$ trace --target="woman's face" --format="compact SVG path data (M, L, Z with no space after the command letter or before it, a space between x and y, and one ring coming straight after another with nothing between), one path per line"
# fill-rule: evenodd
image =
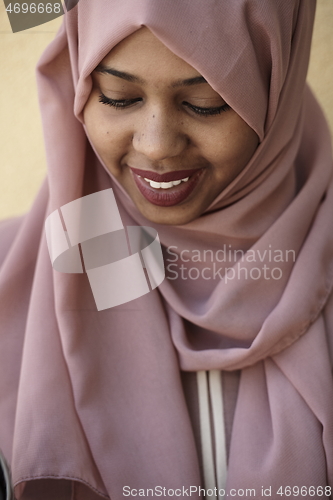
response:
M84 119L90 140L106 166L127 192L140 212L149 220L156 223L177 225L186 223L200 216L227 185L234 179L250 160L259 143L257 135L236 112L232 110L195 69L173 53L146 28L142 28L118 44L101 62L93 74L93 89L84 110Z

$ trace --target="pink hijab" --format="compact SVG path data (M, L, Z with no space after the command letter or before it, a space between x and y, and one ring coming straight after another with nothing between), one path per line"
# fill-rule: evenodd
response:
M255 488L261 498L261 487L271 487L275 499L279 486L333 486L333 304L330 298L333 282L333 203L332 158L329 132L318 105L305 83L315 5L314 0L219 0L167 0L82 0L64 17L64 25L39 62L38 80L49 174L29 214L20 221L2 224L0 286L0 357L1 411L0 446L11 463L14 484L40 478L63 478L82 484L85 492L114 500L123 498L123 485L135 488L182 488L200 484L198 460L179 370L242 370L229 454L227 488ZM273 266L267 250L295 251L296 260L279 262L282 279L184 280L165 280L159 289L127 304L97 312L86 276L53 272L44 235L44 219L55 209L87 194L114 187L124 225L153 225L139 214L129 197L104 169L88 142L80 116L91 89L91 72L114 45L144 25L148 27L169 49L193 66L257 133L261 142L252 160L200 218L181 227L155 226L165 249L173 244L178 251L228 248L259 252L267 266ZM253 262L246 260L231 265L251 268Z

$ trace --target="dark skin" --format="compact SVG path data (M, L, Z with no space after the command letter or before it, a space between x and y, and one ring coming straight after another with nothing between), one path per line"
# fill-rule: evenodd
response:
M84 110L84 119L90 139L106 166L127 192L140 212L149 220L155 223L176 225L185 224L199 217L208 207L222 190L237 176L250 160L259 144L258 136L240 116L226 104L222 98L194 68L173 53L146 28L142 28L118 44L103 60L93 74L93 89ZM174 206L159 206L146 199L137 187L131 167L159 174L202 168L200 179L188 197Z

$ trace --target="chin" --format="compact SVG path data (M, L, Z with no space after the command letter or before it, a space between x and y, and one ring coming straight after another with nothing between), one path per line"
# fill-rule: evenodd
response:
M140 212L146 219L155 224L164 225L184 225L194 220L199 217L202 213L202 211L190 211L184 210L181 206L177 207L167 207L163 208L155 206L151 204L151 206L147 207L141 207L137 205L137 207Z

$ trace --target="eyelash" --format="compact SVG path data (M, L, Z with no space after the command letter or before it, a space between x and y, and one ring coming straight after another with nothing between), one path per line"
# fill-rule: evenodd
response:
M200 107L195 106L185 101L184 100L183 104L190 108L192 111L198 115L203 116L211 116L221 114L221 112L224 112L230 109L230 107L227 103L219 107L208 108Z
M191 104L185 101L182 103L189 108L198 115L207 117L208 116L212 116L220 114L230 109L230 106L227 104L222 105L224 106L210 108L198 107ZM107 97L101 93L99 97L99 102L106 105L119 109L123 109L129 107L137 102L142 101L142 98L131 99L115 100Z
M106 105L117 108L125 108L130 106L142 100L141 98L134 99L130 99L116 100L106 97L105 95L101 93L99 97L99 102Z

